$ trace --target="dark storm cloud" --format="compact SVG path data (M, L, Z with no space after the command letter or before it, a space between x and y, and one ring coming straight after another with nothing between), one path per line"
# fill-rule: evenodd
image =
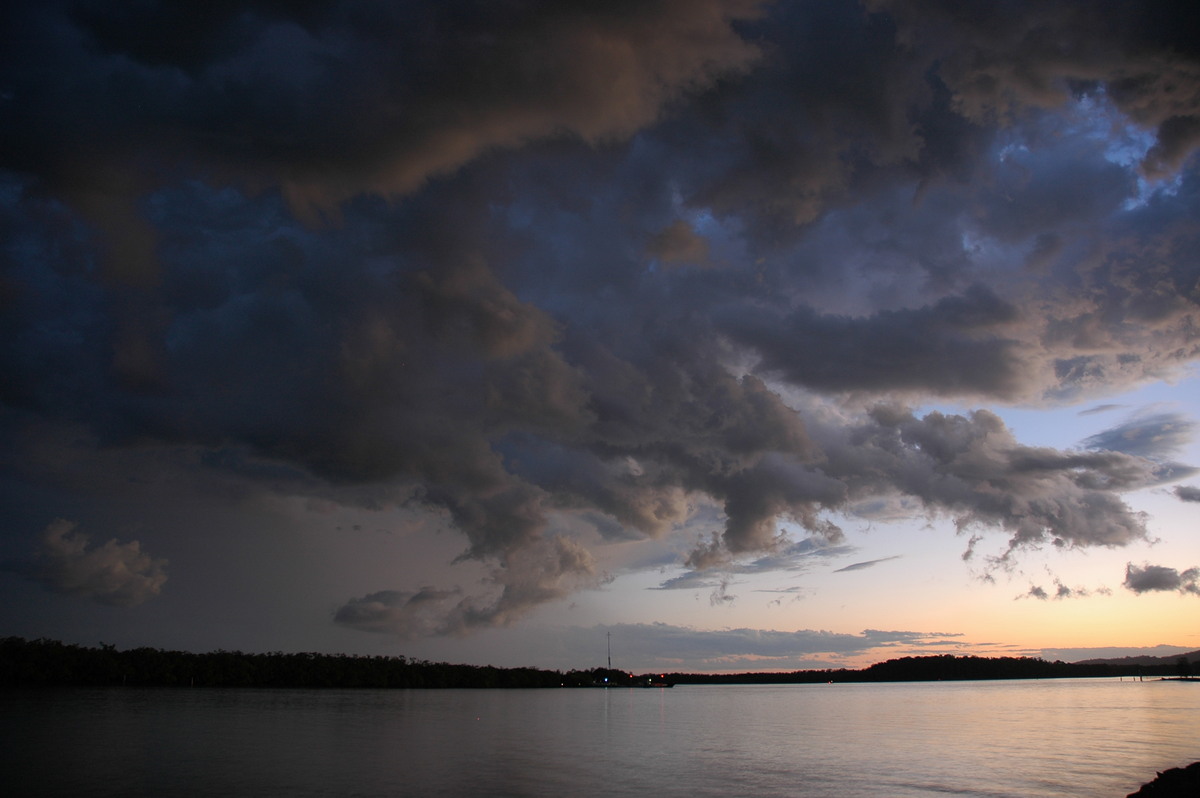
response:
M857 391L918 389L948 396L977 393L1004 398L1018 394L1017 383L1023 370L1019 341L988 333L1015 319L1015 309L983 288L970 289L964 296L944 298L928 308L882 312L869 319L821 317L807 307L778 318L759 312L723 326L734 339L760 353L762 369L790 382L825 391Z
M1156 133L1158 141L1141 166L1152 176L1176 168L1200 140L1193 128L1200 110L1200 73L1195 42L1185 33L1200 21L1195 9L1180 3L1111 4L1101 13L1072 2L961 5L950 0L871 0L868 7L891 14L897 23L899 40L937 62L938 73L953 93L954 105L969 119L978 121L1007 120L1019 115L1028 107L1058 107L1079 84L1102 84L1121 110Z
M708 261L710 244L704 237L698 234L690 224L681 219L677 219L651 239L647 247L647 253L668 265L688 263L693 264L703 264Z
M1174 490L1175 495L1182 501L1189 502L1200 502L1200 487L1183 485L1185 486L1177 486Z
M569 133L594 143L628 135L657 119L664 105L724 74L743 71L757 59L757 48L733 32L731 20L755 15L754 2L657 2L644 4L456 2L381 6L355 2L227 2L193 10L156 2L128 5L82 0L41 4L9 10L5 92L9 139L3 166L34 173L89 208L96 223L135 219L130 192L152 175L119 177L130 170L167 168L171 160L191 161L203 176L232 176L251 185L278 185L298 213L335 212L337 203L361 192L408 193L436 174L452 171L488 150Z
M461 595L461 590L441 590L431 587L425 587L413 593L394 591L381 591L351 600L336 611L334 618L336 623L363 631L394 634L403 638L432 634L445 633L441 626L442 613L437 611L438 606Z
M1181 571L1169 567L1144 563L1141 567L1128 563L1124 586L1131 591L1139 594L1156 591L1177 591L1183 594L1200 595L1200 568L1191 568Z
M14 570L38 581L51 591L91 599L101 604L120 607L136 606L158 595L167 581L166 560L154 557L142 550L138 541L118 542L115 538L98 547L90 547L88 535L75 531L75 523L57 518L46 527L41 536L39 549L32 560L8 565L9 570Z
M1155 465L1142 458L1115 452L1071 453L1020 444L997 416L983 409L965 416L934 412L919 418L901 406L877 406L866 423L842 430L842 440L828 443L824 472L842 477L852 498L896 491L921 499L927 508L951 514L960 528L999 527L1010 533L1009 551L1049 543L1058 546L1119 546L1146 537L1145 520L1121 502L1117 493L1155 481Z
M242 487L372 508L397 505L431 512L464 535L463 557L483 561L491 580L480 589L377 590L343 605L335 620L351 628L410 635L455 633L512 622L532 608L603 580L582 541L671 536L709 512L685 564L711 575L795 569L812 552L847 545L831 514L861 507L908 506L972 529L1002 529L1010 552L1039 545L1118 546L1146 537L1145 520L1122 501L1120 492L1185 476L1189 467L1159 461L1194 423L1171 415L1108 431L1081 453L1021 445L993 412L915 413L933 398L980 403L1070 401L1169 375L1200 357L1196 205L1197 54L1177 3L1095 9L1054 2L970 7L936 1L757 5L749 2L488 3L233 2L196 6L65 1L7 6L0 52L0 322L5 471L71 493L88 484L82 448L179 459L192 474L220 473ZM780 534L784 521L804 530L801 542Z

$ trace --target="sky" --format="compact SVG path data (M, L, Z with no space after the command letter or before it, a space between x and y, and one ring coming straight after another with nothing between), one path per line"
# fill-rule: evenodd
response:
M1176 2L615 0L495 1L224 0L205 4L47 0L3 5L0 32L0 635L187 650L316 651L567 670L605 664L630 669L705 672L862 666L894 657L943 653L1076 659L1200 650L1200 47L1200 6Z

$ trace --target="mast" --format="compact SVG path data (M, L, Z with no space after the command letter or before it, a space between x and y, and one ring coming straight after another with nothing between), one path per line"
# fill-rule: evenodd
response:
M608 669L611 670L611 634L610 630L607 634L608 648Z

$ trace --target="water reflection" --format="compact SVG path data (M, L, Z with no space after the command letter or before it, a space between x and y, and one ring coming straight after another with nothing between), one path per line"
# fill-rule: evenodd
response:
M953 793L992 796L1120 796L1132 791L1158 771L1197 759L1200 690L1189 684L1082 680L1019 682L756 686L681 686L668 690L522 690L518 691L80 690L15 691L0 696L0 729L9 745L7 782L21 795L236 794L450 796L705 796L929 796Z

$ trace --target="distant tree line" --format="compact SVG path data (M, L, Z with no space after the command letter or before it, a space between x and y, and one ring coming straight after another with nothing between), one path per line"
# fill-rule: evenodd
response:
M744 684L846 682L887 682L961 680L1036 679L1083 677L1140 677L1189 676L1192 668L1185 657L1174 663L1150 665L1099 663L1070 663L1027 657L992 657L935 655L892 659L861 669L806 670L783 673L668 674L666 678L677 684Z
M522 688L563 686L563 674L532 668L505 668L439 663L396 657L308 653L248 653L220 650L202 654L142 647L119 652L114 646L102 644L98 649L43 639L28 641L16 637L0 638L0 686L50 686L54 685L107 686L357 688Z
M858 670L845 669L725 674L634 674L603 668L562 672L529 667L509 668L442 663L394 657L309 653L248 653L220 650L202 654L145 647L119 651L112 645L86 647L44 639L28 641L18 637L0 638L0 687L71 686L256 687L327 688L526 688L616 686L651 683L688 684L755 684L1059 678L1063 677L1178 676L1192 673L1187 660L1165 665L1075 664L1031 658L955 656L947 655L893 659Z

